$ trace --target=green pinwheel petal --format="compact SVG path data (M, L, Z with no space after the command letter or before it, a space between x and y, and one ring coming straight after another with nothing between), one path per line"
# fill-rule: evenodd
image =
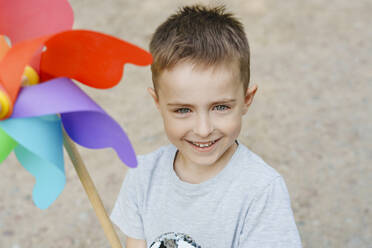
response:
M0 164L4 161L13 149L17 146L17 142L13 139L1 128L0 129Z

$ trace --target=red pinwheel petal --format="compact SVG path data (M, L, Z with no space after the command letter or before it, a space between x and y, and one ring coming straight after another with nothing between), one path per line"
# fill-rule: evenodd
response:
M68 1L66 0L0 0L0 33L9 37L13 45L21 41L35 38L41 36L48 35L71 29L73 24L73 11Z
M0 81L1 85L5 90L9 96L13 104L14 104L16 98L21 84L21 78L24 71L25 67L29 62L34 55L42 46L44 42L50 38L50 36L46 36L31 40L30 40L19 43L12 47L6 54L4 58L0 62Z
M140 48L127 42L108 35L90 31L80 30L74 30L57 34L51 38L45 43L47 50L42 55L40 65L41 80L43 81L58 77L67 77L75 79L91 87L103 89L112 87L119 83L123 72L123 64L128 63L142 66L151 64L152 60L151 54Z

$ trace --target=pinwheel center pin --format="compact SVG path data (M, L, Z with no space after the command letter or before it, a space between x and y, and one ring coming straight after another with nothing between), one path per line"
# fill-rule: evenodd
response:
M13 109L13 105L8 95L4 89L3 89L0 84L0 120L6 119L6 118L10 117L11 114ZM39 76L35 70L31 67L30 66L26 66L24 72L22 76L22 86L30 86L35 85L39 83Z
M30 86L35 85L39 83L39 76L35 70L31 67L26 65L24 73L22 77L22 85L25 86Z
M8 116L12 107L11 101L10 100L6 92L2 89L1 90L1 85L0 88L0 120L3 119Z

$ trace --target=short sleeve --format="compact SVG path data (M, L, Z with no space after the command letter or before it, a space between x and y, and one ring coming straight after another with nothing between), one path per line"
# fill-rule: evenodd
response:
M278 176L258 195L255 198L248 209L244 222L239 242L239 248L257 248L255 247L269 248L273 247L278 248L298 248L302 247L300 237L295 222L290 203L289 193L282 177Z
M127 236L137 239L145 239L143 224L142 218L140 212L140 199L138 189L138 181L136 177L137 169L128 169L127 173L121 188L115 204L110 217L111 221L118 226L123 233Z

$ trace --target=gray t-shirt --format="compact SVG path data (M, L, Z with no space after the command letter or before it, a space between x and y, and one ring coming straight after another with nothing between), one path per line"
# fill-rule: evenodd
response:
M240 142L238 147L225 168L213 178L199 184L191 184L180 180L173 168L173 164L177 149L174 145L165 146L149 154L138 156L138 168L128 170L110 218L126 235L133 238L146 240L147 246L153 248L170 247L235 248L251 248L281 247L286 248L301 247L300 239L291 208L289 195L283 178L271 167Z

